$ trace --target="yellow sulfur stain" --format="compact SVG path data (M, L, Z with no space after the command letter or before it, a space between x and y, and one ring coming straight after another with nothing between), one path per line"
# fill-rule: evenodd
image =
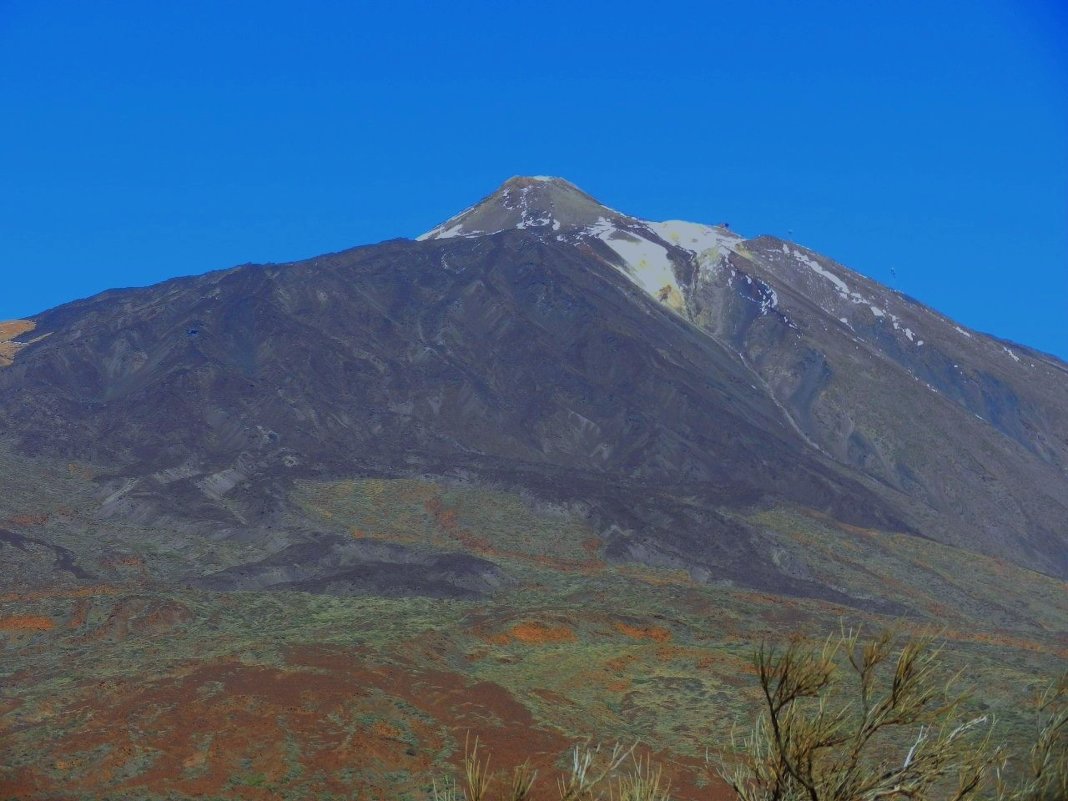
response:
M677 287L667 284L658 291L656 299L678 312L684 311L685 307L685 302L683 297Z

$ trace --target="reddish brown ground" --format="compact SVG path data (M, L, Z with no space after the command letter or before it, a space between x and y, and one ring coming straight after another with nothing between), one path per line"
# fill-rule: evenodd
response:
M121 594L124 590L119 587L111 585L93 585L69 588L53 588L20 592L11 592L0 594L0 602L28 602L62 598L87 598L97 596L107 596Z
M134 554L122 554L118 555L111 555L100 558L98 562L102 568L133 568L139 571L143 572L146 566L144 558L142 556Z
M424 507L427 513L432 516L438 528L449 538L463 545L465 549L489 558L513 558L535 563L541 566L568 572L590 573L604 569L605 563L596 556L596 549L592 550L588 545L584 545L584 550L592 556L586 559L567 559L500 548L488 540L477 535L460 524L457 511L447 506L440 498L434 497L424 501Z
M39 526L46 524L52 515L47 512L38 513L20 514L14 515L7 519L6 524L21 527Z
M123 640L132 633L152 635L163 635L193 620L193 613L184 605L172 600L133 596L121 599L114 605L105 621L87 636L96 639Z
M564 626L552 626L535 623L524 623L515 625L510 631L510 635L521 643L534 644L572 642L577 638L572 630Z
M626 636L637 639L647 639L664 643L670 641L672 635L670 631L662 627L653 625L645 626L635 626L624 623L616 623L615 628Z
M1054 655L1068 663L1068 639L1062 637L1058 638L1065 644L1061 647L1017 636L1011 633L991 632L979 632L971 630L947 629L939 630L939 635L946 639L959 642L967 642L1004 647L1038 653L1049 653Z
M47 617L28 615L12 615L14 616L0 617L0 630L9 631L48 631L55 628L55 621Z
M249 799L347 797L394 799L403 794L426 798L430 781L459 766L467 736L479 738L496 771L530 760L540 773L534 801L556 801L559 760L582 735L604 738L592 720L590 732L561 731L550 725L557 709L563 722L575 703L565 692L538 691L525 701L498 684L468 678L434 647L432 655L415 642L386 654L344 646L292 645L257 656L193 659L140 675L95 677L93 664L70 663L70 672L82 680L42 699L31 692L42 677L24 670L10 676L10 692L0 694L0 753L35 756L0 763L0 798L208 797ZM35 593L50 605L66 598L67 610L52 617L25 613L4 618L0 628L16 629L21 635L92 646L100 658L132 635L149 635L145 642L163 642L195 618L190 608L172 599L107 586ZM491 615L475 624L500 631L507 642L533 646L574 642L577 633L561 620L502 620ZM720 801L722 786L699 787L695 779L705 771L700 762L655 752L680 801ZM621 623L620 632L646 641L656 649L678 649L664 628ZM623 675L595 676L591 680L620 683L607 691L623 692L630 683ZM630 667L638 655L623 654L609 666L610 674ZM527 704L536 700L540 719Z
M21 335L29 332L36 328L36 323L24 320L0 322L0 367L5 367L11 365L16 354L22 346L12 341Z
M92 600L83 598L77 601L66 624L67 628L72 630L81 628L86 623L90 609L92 608Z
M31 331L36 327L36 323L26 320L14 320L8 321L0 322L0 340L9 340L15 338L24 333Z
M575 631L565 626L544 624L536 622L523 622L513 626L506 632L486 636L487 640L495 644L504 645L514 641L530 645L567 643L576 641Z
M71 795L176 794L203 797L275 798L283 791L310 798L329 793L386 799L404 792L422 793L427 782L444 768L436 759L458 764L467 732L492 745L494 765L518 764L528 757L545 770L570 744L561 734L538 724L527 709L500 686L487 682L471 683L458 673L369 664L357 650L306 647L289 649L284 667L216 661L183 665L165 677L136 682L98 682L73 695L46 723L50 736L35 741L40 758L12 775L0 774L0 796L46 798ZM10 743L12 727L0 716L0 734ZM397 771L413 775L412 781L398 785Z

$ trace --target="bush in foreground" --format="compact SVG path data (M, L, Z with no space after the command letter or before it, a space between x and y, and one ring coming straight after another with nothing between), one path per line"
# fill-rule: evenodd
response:
M738 741L715 770L741 801L1068 801L1068 673L1052 686L1039 701L1037 733L1028 753L1014 756L996 742L994 721L987 716L966 714L965 694L954 690L956 676L945 676L940 649L927 637L909 638L899 645L891 631L866 641L857 632L841 634L817 645L796 639L780 649L762 646L753 659L764 704L749 733ZM567 770L557 780L558 797L564 801L670 801L670 789L659 767L618 745L610 750L575 747ZM526 763L504 776L493 775L478 740L466 750L462 780L434 786L433 801L528 801L538 776Z
M593 801L607 797L616 801L670 801L669 787L659 767L654 767L650 760L636 757L634 746L627 748L617 745L607 752L597 747L576 747L571 751L569 768L557 778L557 790L561 801ZM465 752L461 782L447 780L440 786L435 783L432 801L528 801L537 776L528 762L514 768L510 775L495 776L489 772L490 759L483 756L478 739Z

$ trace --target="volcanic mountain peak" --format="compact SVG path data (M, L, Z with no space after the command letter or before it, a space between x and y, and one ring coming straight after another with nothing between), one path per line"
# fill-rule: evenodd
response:
M512 177L483 200L422 235L418 240L437 240L483 236L507 230L525 230L575 244L591 245L595 254L628 277L650 295L677 311L684 307L684 295L677 277L677 262L712 252L716 257L734 248L743 239L725 228L679 221L651 222L627 215L606 206L565 179L545 176Z
M543 229L557 231L574 229L592 225L602 218L612 219L624 216L601 204L595 199L564 179L545 176L521 177L516 176L506 181L494 192L476 204L419 237L420 240L482 235L512 229Z
M482 202L416 242L400 240L285 265L250 265L94 297L0 326L0 565L0 592L7 592L31 557L45 571L98 571L101 543L118 553L146 554L147 572L215 591L236 589L477 597L508 590L515 552L541 557L555 547L561 526L535 528L522 509L486 494L501 491L543 510L575 510L575 537L600 542L597 559L687 571L695 582L725 582L899 615L914 601L900 591L953 571L926 567L909 534L921 534L944 554L978 552L1060 578L1068 576L1068 366L1030 350L959 329L952 321L804 247L767 235L744 240L724 226L648 221L612 210L560 178L513 178ZM873 553L874 570L824 536L835 526ZM50 512L92 525L59 523L24 533L14 522ZM335 497L325 481L338 481L339 517L330 522L311 499ZM463 528L454 529L449 497L468 486ZM910 585L880 571L897 547ZM1000 615L999 608L960 590L961 605ZM590 552L576 540L572 563L589 565ZM382 524L380 511L395 506L404 522ZM362 503L395 480L381 507ZM23 464L45 458L39 482Z

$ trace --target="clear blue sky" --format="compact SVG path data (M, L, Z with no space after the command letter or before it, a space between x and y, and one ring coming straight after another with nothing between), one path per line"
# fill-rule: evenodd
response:
M487 193L514 173L564 175L613 207L644 217L730 222L740 233L785 235L893 286L972 326L1068 357L1068 12L1058 0L710 3L626 3L72 2L0 1L0 319L24 316L110 287L142 284L250 261L283 261L423 231Z

